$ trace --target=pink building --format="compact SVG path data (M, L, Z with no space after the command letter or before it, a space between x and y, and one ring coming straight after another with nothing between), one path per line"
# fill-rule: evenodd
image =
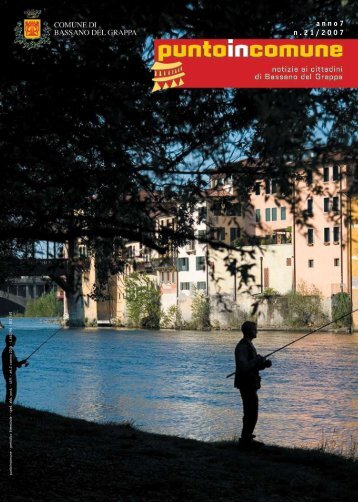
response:
M286 279L279 289L280 293L299 289L304 284L309 288L317 288L325 298L330 298L332 294L342 291L350 293L349 267L347 239L347 198L346 193L349 185L348 168L338 162L332 162L313 171L305 169L292 185L293 191L292 198L295 202L294 207L280 195L278 181L273 179L258 180L249 195L245 210L236 220L241 236L241 244L255 237L257 242L264 248L270 247L271 251L284 243L286 252L276 253L278 259L271 258L265 261L260 280L260 290L278 285L274 279L286 269ZM235 178L214 175L211 181L212 189L225 191L232 196L235 194ZM229 228L225 240L227 244L230 230ZM230 225L228 217L225 217L226 225ZM292 273L287 273L289 267ZM221 218L221 225L225 226Z
M298 183L298 188L302 190L302 200L300 209L304 209L309 216L307 227L303 228L295 221L293 225L294 230L293 247L295 270L295 279L296 285L301 281L314 285L322 292L323 296L328 297L341 291L350 293L348 255L347 208L346 193L348 184L346 173L346 166L331 165L320 168L320 179L313 179L313 183L321 186L323 192L319 195L312 193L312 187L303 182Z

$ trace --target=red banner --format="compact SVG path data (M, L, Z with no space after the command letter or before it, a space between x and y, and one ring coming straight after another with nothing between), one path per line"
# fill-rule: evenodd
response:
M200 39L158 39L154 41L155 55L155 62L152 68L154 72L153 80L154 84L153 91L175 87L190 88L328 88L358 87L358 66L356 62L358 51L358 40L350 39Z

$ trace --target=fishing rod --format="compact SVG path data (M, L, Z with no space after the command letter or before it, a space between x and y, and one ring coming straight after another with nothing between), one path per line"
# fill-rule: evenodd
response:
M43 342L24 360L27 361L38 351L38 350L52 338L60 331L64 328L62 326L52 334Z
M323 325L304 335L285 345L262 357L267 358L272 355L295 343L300 340L320 330L321 329L326 327L352 314L357 311L358 311L358 307L357 309L353 310L348 313L343 315L338 318L333 320L328 323ZM235 375L236 371L226 376L226 378L228 378L234 375Z

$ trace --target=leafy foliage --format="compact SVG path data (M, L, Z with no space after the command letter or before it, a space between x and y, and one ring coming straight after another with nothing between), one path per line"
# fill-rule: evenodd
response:
M203 291L196 291L192 303L191 308L192 316L191 323L194 329L202 330L210 328L210 300Z
M26 305L25 312L25 317L63 317L63 302L58 300L54 292L52 292L43 295L36 299L29 299Z
M300 327L319 324L328 319L326 314L324 313L322 303L322 295L319 289L314 286L310 287L303 281L299 284L297 292L291 292L286 295L287 301L287 310L284 315L285 321L289 326L296 327Z
M161 298L160 288L148 277L135 272L125 279L125 294L128 320L128 324L133 327L140 327L150 329L159 329L161 312L160 306Z
M181 329L184 324L182 313L179 307L173 305L168 307L167 311L163 311L161 315L160 327L170 329Z
M259 295L263 298L269 298L278 296L280 294L274 288L268 287L263 290L263 292Z
M341 292L334 295L332 299L332 319L338 319L343 316L348 315L351 310L351 302L349 294ZM347 326L351 326L353 322L353 318L350 314L335 323L337 327Z

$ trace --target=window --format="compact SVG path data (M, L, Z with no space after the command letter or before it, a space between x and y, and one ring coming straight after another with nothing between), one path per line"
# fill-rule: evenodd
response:
M225 228L223 227L219 227L216 229L217 239L219 241L224 241L225 239Z
M333 228L333 241L336 243L338 243L340 239L340 226L339 228L338 226Z
M329 243L330 241L330 229L331 228L327 227L325 228L324 229L324 243Z
M201 207L199 207L198 212L198 219L199 223L205 220L206 220L207 216L207 211L205 206Z
M334 261L334 266L339 266L339 258L335 258Z
M272 221L277 221L277 208L272 208Z
M333 197L332 202L332 211L337 212L339 212L339 198L340 197L337 196Z
M332 178L335 182L336 181L339 179L339 167L338 165L334 165L333 168L333 173Z
M161 282L164 283L164 273L162 270L161 275Z
M311 198L307 200L307 214L311 216L313 215L313 199Z
M212 204L211 209L214 215L216 216L220 216L222 214L222 210L221 203L220 201L214 201Z
M212 240L220 240L224 241L225 239L225 228L223 227L215 227L210 229L210 236Z
M201 240L205 240L206 238L206 230L199 230L198 233L198 239Z
M198 282L197 283L197 289L200 290L206 290L206 282L204 281L200 281Z
M205 270L205 257L203 256L197 256L196 259L196 270Z
M260 209L256 209L255 212L255 219L256 223L259 223L261 218L260 211Z
M174 285L176 283L175 278L175 273L176 272L172 271L172 281L171 281Z
M87 246L85 245L79 245L78 248L79 255L82 257L87 257L88 254L87 250ZM47 254L49 254L48 252Z
M230 230L230 243L232 244L235 240L240 238L240 231L241 231L240 227L231 227Z
M261 189L261 184L260 182L256 182L255 185L255 193L256 195L260 195Z
M314 266L314 261L315 260L312 259L308 260L308 266L309 268L313 268Z
M188 271L189 269L189 259L187 258L178 258L178 271Z
M291 258L287 258L286 260L286 264L287 266L291 266Z
M324 212L329 212L329 201L330 201L329 197L325 197L323 203L324 201Z
M272 194L277 193L279 191L278 188L278 181L276 180L272 180Z
M195 250L195 240L188 240L185 247L187 252L190 252Z
M230 204L228 208L227 209L227 215L232 216L241 216L242 212L242 207L240 203L233 203L235 204Z
M314 243L314 239L313 228L308 228L307 231L307 243L311 245Z
M170 283L170 272L168 272L170 271L166 272L166 282L169 283Z
M281 220L286 220L286 207L282 206L280 209L281 213Z
M271 219L271 210L270 208L266 208L265 213L265 219L266 221L270 221Z
M265 192L266 194L270 194L270 180L268 179L266 180L265 181Z
M190 282L181 282L180 285L180 290L183 291L189 291L190 289Z
M329 168L327 167L326 166L323 170L323 180L324 182L328 182L329 180Z

